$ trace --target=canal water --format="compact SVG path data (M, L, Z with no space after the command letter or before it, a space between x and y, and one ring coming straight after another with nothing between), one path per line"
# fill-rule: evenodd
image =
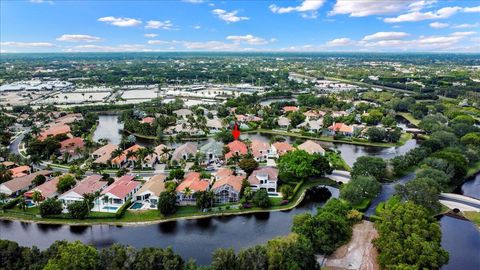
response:
M293 216L300 213L314 211L323 204L306 200L298 207L289 211L276 212L226 217L219 217L194 220L181 220L174 222L148 225L132 226L117 226L103 225L85 226L45 225L15 221L0 221L0 238L15 241L22 245L28 246L35 245L41 248L45 248L55 241L65 239L70 241L79 240L85 243L92 244L100 248L116 243L131 245L138 248L150 246L163 247L170 246L185 258L192 258L202 265L210 263L212 251L219 247L239 249L263 243L275 237L288 234L292 223ZM480 269L480 232L473 223L445 216L440 219L442 231L442 245L450 254L450 262L441 269ZM359 146L337 143L336 144L320 142L324 147L337 149L348 164L352 166L356 159L361 156L375 156L387 159L403 154L416 147L418 142L411 140L401 147L384 148ZM119 143L121 138L119 130L123 127L117 120L117 116L100 116L100 121L94 136L95 141L101 138L109 138L111 143ZM381 194L373 202L365 214L370 215L374 214L375 208L379 203L386 200L394 194L396 184L404 184L415 177L414 172L399 179L395 182L383 185ZM464 184L456 192L470 196L480 198L480 174ZM271 135L261 134L244 134L241 138L256 139L266 141L271 140ZM330 187L333 197L338 197L338 190ZM287 141L293 142L295 138L286 137ZM209 140L205 140L198 143L202 145Z

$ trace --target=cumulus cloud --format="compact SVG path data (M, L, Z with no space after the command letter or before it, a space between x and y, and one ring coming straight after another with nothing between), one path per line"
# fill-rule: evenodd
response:
M428 25L432 28L439 29L448 27L449 25L448 23L434 22L433 22Z
M72 42L97 42L103 40L99 37L89 35L79 34L65 34L55 39L59 41Z
M476 23L472 24L461 24L453 26L451 27L454 28L458 29L465 28L471 28L480 27L480 23Z
M366 0L359 1L345 0L337 0L333 8L329 13L329 15L334 15L343 14L348 15L351 17L363 17L373 15L381 15L392 14L400 12L409 9L409 6L418 1L414 0L390 1ZM412 8L415 9L415 6Z
M5 42L1 42L0 44L1 46L10 47L28 48L31 47L55 47L55 45L51 43L45 42L20 42L9 41Z
M151 45L163 45L172 43L173 42L161 40L148 40L147 43Z
M146 34L144 34L144 37L149 38L154 38L158 36L158 34L150 33Z
M197 29L201 29L201 26L200 25L197 25L193 26L193 28L199 30Z
M105 22L112 25L122 27L129 27L141 25L142 21L136 19L123 17L119 17L107 16L108 17L104 17L97 19L98 21Z
M282 7L278 7L277 5L273 4L269 6L269 9L274 13L282 14L294 12L300 12L302 13L302 17L309 18L318 16L317 15L317 10L321 8L326 0L304 0L300 5L296 6Z
M173 24L170 20L162 21L151 20L149 21L148 21L146 26L144 27L147 29L161 29L170 30L173 28Z
M220 19L228 23L232 23L250 19L249 17L241 16L237 16L238 11L236 10L229 12L225 10L221 9L215 9L211 12L215 15Z
M377 33L370 35L365 36L362 40L364 41L383 40L397 40L402 39L409 36L411 34L404 32L377 32Z
M345 46L354 44L354 41L349 38L336 38L338 39L334 39L327 42L326 43L327 46Z
M462 7L445 7L436 11L422 12L416 11L400 15L396 17L385 18L383 22L390 23L409 22L413 22L425 20L438 19L443 19L448 18L462 10Z
M477 7L467 7L463 9L463 11L469 13L473 13L480 12L480 6L475 6Z
M243 42L252 45L260 45L267 44L268 42L268 41L262 38L258 37L248 34L249 35L237 36L233 35L229 36L226 37L227 40L230 40L237 43L241 43Z

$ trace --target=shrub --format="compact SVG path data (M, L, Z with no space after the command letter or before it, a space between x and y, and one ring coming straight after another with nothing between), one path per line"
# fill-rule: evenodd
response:
M89 213L89 207L87 203L83 201L78 201L68 205L67 207L69 214L72 218L79 219L84 219Z
M57 215L61 214L62 210L63 210L61 202L55 199L50 198L41 203L39 207L40 214L43 218L44 217L52 215Z
M120 207L116 213L115 216L116 219L119 219L123 217L127 209L131 206L132 202L131 200L128 200L125 204Z

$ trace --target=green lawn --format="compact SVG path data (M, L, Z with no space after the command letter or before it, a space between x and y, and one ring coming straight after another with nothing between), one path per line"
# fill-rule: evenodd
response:
M473 176L479 172L480 170L480 161L478 162L477 162L473 165L468 168L467 174L466 178Z
M416 126L420 123L420 120L414 118L412 114L411 113L403 112L398 112L400 113L396 113L401 116L411 123L412 124Z
M326 185L338 187L338 184L332 180L324 178L314 179L303 182L296 188L296 192L288 204L280 205L283 198L270 198L272 206L265 209L255 207L247 209L237 209L234 207L226 210L226 205L222 205L222 210L218 211L201 212L194 206L180 206L175 214L168 216L163 216L156 210L143 210L137 211L127 210L124 216L117 220L114 213L107 213L91 212L90 216L86 219L82 220L71 219L66 214L58 217L44 218L37 216L39 212L37 207L28 208L25 212L21 210L17 207L11 210L0 212L0 218L39 221L46 223L81 224L87 224L110 223L119 224L129 222L141 222L174 220L178 218L193 218L205 216L226 215L230 215L259 212L291 209L297 206L303 198L307 189L319 185Z

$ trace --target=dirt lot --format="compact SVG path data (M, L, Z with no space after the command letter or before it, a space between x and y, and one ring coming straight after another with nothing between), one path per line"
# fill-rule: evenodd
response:
M350 242L342 246L331 255L326 258L324 262L324 267L328 269L336 270L343 269L378 270L380 268L377 262L377 256L378 254L371 241L373 239L377 236L377 232L374 227L373 223L368 221L363 221L353 227L353 234Z

